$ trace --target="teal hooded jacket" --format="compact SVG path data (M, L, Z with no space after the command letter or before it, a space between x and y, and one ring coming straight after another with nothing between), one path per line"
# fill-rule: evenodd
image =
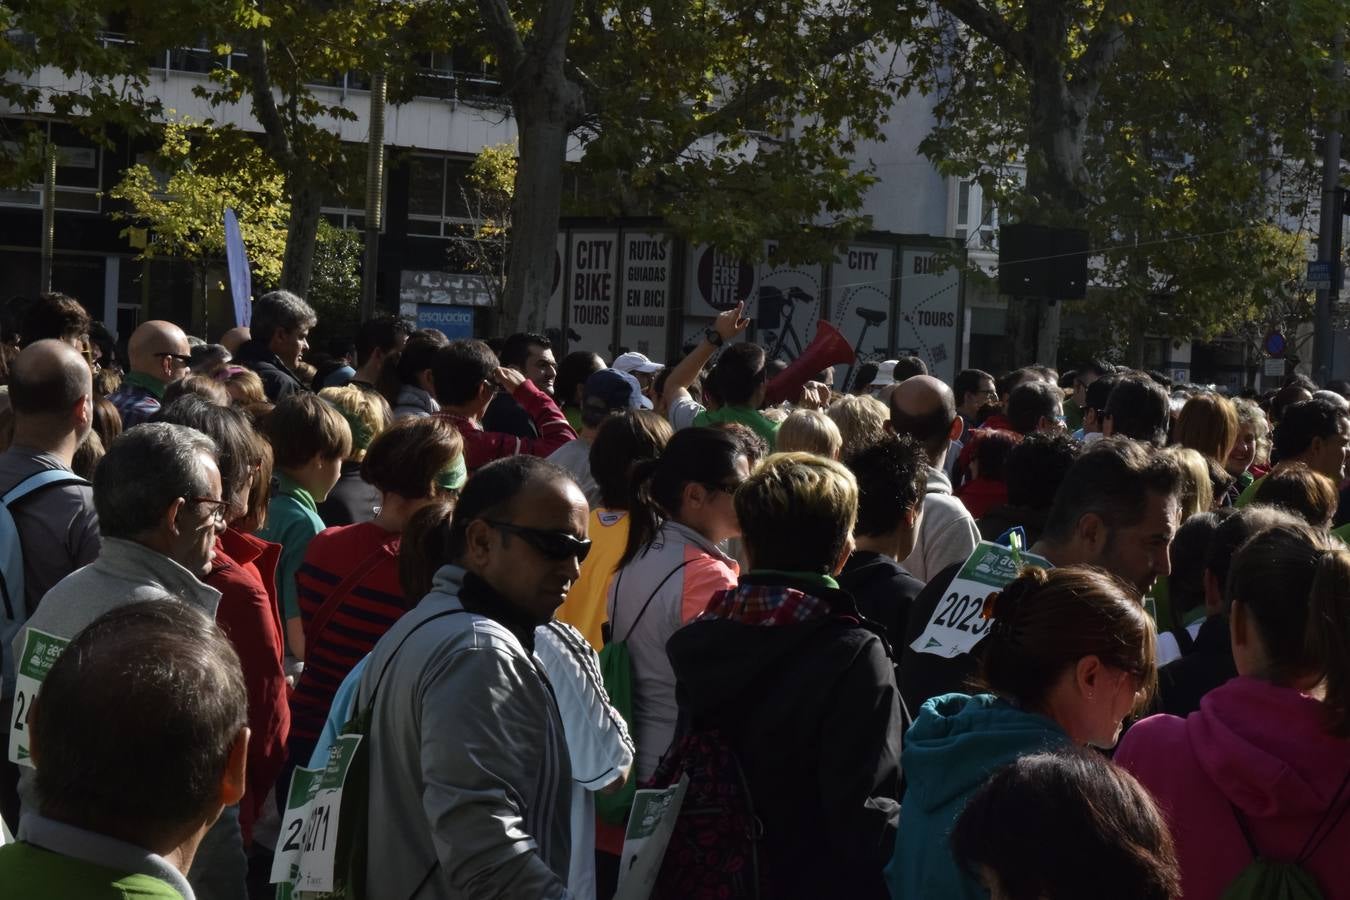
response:
M1064 731L1050 718L1022 710L993 695L950 694L927 700L905 738L901 765L908 783L903 795L895 851L885 876L893 900L919 900L925 898L963 898L985 900L990 896L974 877L957 867L948 838L969 797L994 770L1024 755L1062 748L1070 742Z

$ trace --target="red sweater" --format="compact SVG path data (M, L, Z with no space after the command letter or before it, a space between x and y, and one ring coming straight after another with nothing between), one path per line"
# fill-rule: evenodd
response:
M540 436L536 438L522 438L512 434L485 431L477 420L451 413L437 413L453 422L463 438L466 468L471 472L497 459L521 454L546 457L564 444L577 438L576 433L550 396L526 379L513 393L512 397L531 417Z
M221 592L216 621L232 642L241 662L248 699L248 723L251 733L247 756L246 792L240 803L240 822L246 845L251 839L251 828L261 812L285 762L290 716L283 662L283 634L275 587L275 573L281 546L230 528L218 538L211 572L204 581Z
M291 699L292 734L296 740L315 741L320 736L334 696L344 677L407 609L398 576L397 555L401 537L370 522L326 529L311 540L296 576L299 606L306 639L305 666ZM374 556L379 556L374 566L337 601L339 605L321 634L314 631L315 619L327 599L345 579Z
M1004 481L980 477L968 481L955 492L956 497L961 501L974 519L981 519L990 510L1007 502L1007 485Z

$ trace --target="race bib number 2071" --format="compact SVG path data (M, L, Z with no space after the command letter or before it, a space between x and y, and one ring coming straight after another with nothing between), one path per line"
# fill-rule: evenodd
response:
M23 654L17 661L15 702L13 708L14 716L10 724L9 761L27 767L33 766L30 756L28 726L33 704L37 697L42 683L48 672L63 653L69 641L30 627L25 634Z
M970 652L987 633L991 622L981 615L987 598L1014 580L1024 566L1052 567L1049 561L1039 556L994 543L981 541L955 576L921 635L910 646L915 651L950 658Z

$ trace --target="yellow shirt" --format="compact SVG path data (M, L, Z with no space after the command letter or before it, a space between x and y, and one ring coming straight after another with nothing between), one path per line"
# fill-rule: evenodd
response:
M625 511L601 509L590 512L588 535L592 542L592 547L562 606L556 611L556 618L576 628L598 653L603 647L602 626L607 619L606 604L609 582L613 577L627 542L629 529L629 520Z

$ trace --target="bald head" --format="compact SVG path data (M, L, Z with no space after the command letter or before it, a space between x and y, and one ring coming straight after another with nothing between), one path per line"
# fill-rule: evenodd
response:
M221 336L219 343L227 349L231 355L237 355L240 346L251 339L251 333L248 327L239 326L230 329Z
M889 398L891 428L895 434L912 437L924 447L933 466L940 468L957 419L957 411L953 392L944 382L926 374L911 377L896 385Z
M49 339L34 342L21 351L12 365L10 379L10 398L17 419L38 418L66 421L75 428L76 406L82 409L92 399L92 378L89 365L80 353L64 341Z
M131 371L152 377L162 382L167 382L187 373L186 363L190 353L187 337L181 328L171 322L160 320L151 320L141 324L131 335L128 345L128 353Z

